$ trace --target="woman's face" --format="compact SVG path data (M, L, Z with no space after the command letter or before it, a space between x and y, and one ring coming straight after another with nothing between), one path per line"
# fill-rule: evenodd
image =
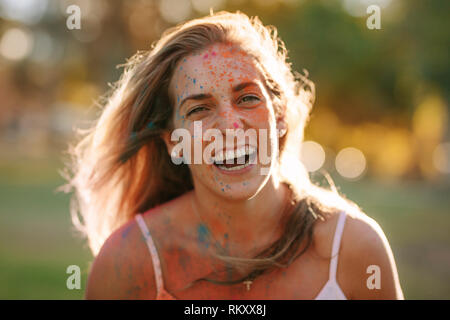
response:
M191 154L189 165L195 188L205 188L222 197L233 199L247 199L253 196L263 187L270 177L268 173L274 161L274 151L277 146L276 125L274 112L270 97L263 83L263 79L252 58L237 46L226 44L214 44L199 52L183 58L177 65L170 83L169 92L174 103L174 115L173 122L174 128L189 133L191 140L189 146ZM170 154L178 141L169 142L170 136L165 138ZM245 139L243 133L252 138ZM182 151L185 160L187 153ZM221 146L219 140L224 141Z

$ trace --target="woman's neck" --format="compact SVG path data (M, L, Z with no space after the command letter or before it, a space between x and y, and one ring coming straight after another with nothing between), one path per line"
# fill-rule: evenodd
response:
M279 237L283 227L283 213L289 201L289 191L287 186L282 183L276 185L271 177L262 189L251 199L239 200L232 200L218 196L212 192L199 188L194 189L191 195L193 213L198 219L196 224L197 236L200 246L209 247L211 241L216 242L225 250L225 254L243 257L248 257L266 247L272 242Z

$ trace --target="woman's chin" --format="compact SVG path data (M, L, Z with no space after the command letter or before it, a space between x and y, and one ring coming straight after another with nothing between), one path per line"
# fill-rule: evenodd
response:
M234 176L233 179L214 180L215 184L216 185L212 187L215 189L215 193L224 198L235 200L247 200L255 196L262 188L266 182L268 177L263 175L258 174L256 175L246 175Z
M245 187L233 184L228 184L224 189L221 185L219 189L215 188L215 193L220 197L224 199L236 201L244 201L250 199L256 195L259 189L258 186L251 186L249 185L245 186Z

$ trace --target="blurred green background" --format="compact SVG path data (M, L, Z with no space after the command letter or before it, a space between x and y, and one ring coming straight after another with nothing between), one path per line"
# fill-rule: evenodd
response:
M450 299L450 202L449 61L450 1L388 0L329 0L325 1L291 0L210 0L112 1L0 0L0 299L79 299L83 297L91 255L84 240L74 232L69 215L69 195L55 191L64 181L57 171L63 168L64 151L74 138L74 127L84 127L95 115L94 101L108 89L108 83L118 80L122 69L116 67L137 51L148 49L166 28L182 21L207 14L210 7L218 10L241 11L249 15L258 15L264 23L276 26L288 49L293 68L299 71L306 69L316 86L317 99L306 131L302 158L317 184L328 186L321 172L328 172L341 193L355 202L381 225L393 249L405 298L410 299ZM66 267L77 264L82 270L82 286L79 291L66 288ZM81 30L69 30L66 25L67 9L73 3L81 8ZM373 3L381 8L381 29L370 30L365 23L369 16L365 9Z

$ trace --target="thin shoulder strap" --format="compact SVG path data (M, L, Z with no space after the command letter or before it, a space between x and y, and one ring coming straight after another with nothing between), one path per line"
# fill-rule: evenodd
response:
M163 289L164 291L160 260L154 243L150 233L144 220L141 214L135 214L135 218L140 229L144 237L150 253L152 259L157 289L157 296Z
M346 215L345 211L341 211L338 220L334 236L332 250L332 256L330 264L329 276L330 280L336 280L336 276L338 261L339 250L343 231L346 217Z

